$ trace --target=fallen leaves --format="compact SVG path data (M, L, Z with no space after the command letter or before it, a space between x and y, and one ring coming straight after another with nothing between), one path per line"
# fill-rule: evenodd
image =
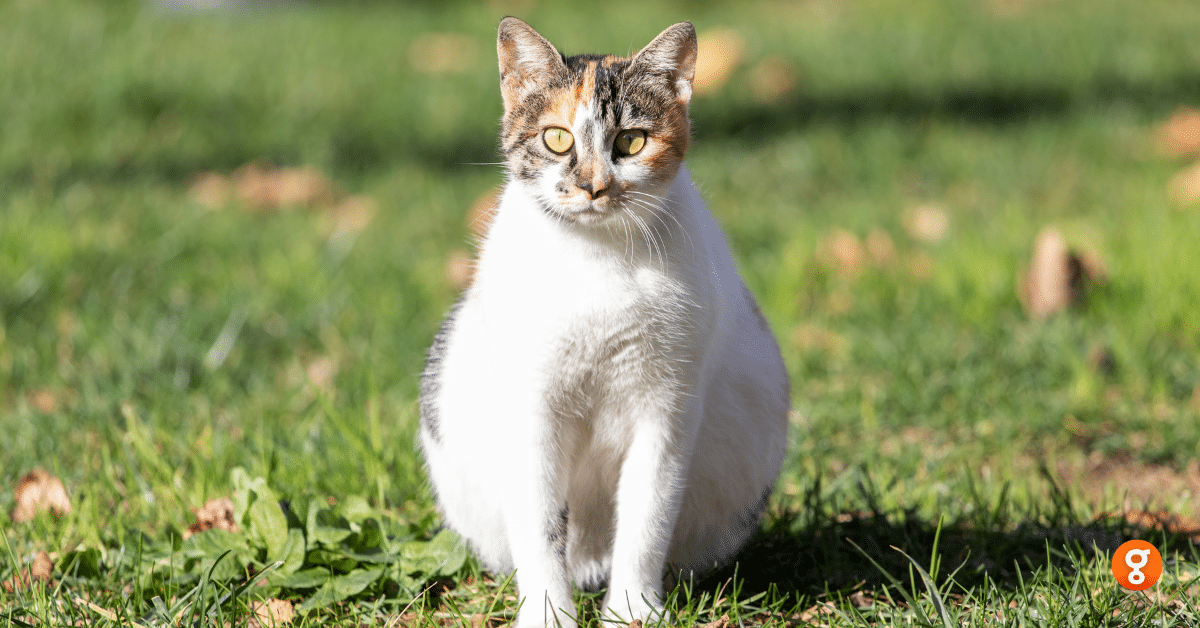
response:
M782 56L774 55L763 59L754 66L749 75L749 86L751 95L759 102L767 104L777 103L791 94L796 88L798 80L798 72L794 65Z
M34 469L22 477L14 491L15 506L11 513L12 520L18 524L32 520L38 513L49 512L56 516L71 513L72 507L64 486L60 479L41 469Z
M727 83L732 73L744 60L744 41L740 33L731 29L715 29L698 35L698 48L693 88L696 94L705 95L717 92Z
M197 175L191 187L191 196L196 202L209 209L217 209L235 200L247 209L268 212L295 207L326 205L334 198L334 186L323 174L311 167L269 167L257 162L251 162L227 176L212 172L205 172Z
M262 601L251 602L250 609L254 616L247 624L248 628L274 628L291 623L294 617L294 607L291 602L273 598Z
M1174 112L1160 127L1158 133L1158 142L1164 155L1173 158L1183 158L1200 154L1200 110L1183 107ZM1178 207L1188 206L1200 202L1200 161L1180 171L1170 179L1167 190L1169 201Z
M1184 157L1195 154L1200 154L1200 110L1184 107L1180 107L1160 126L1159 135L1159 143L1165 155L1172 157Z
M1177 206L1191 205L1200 201L1200 161L1177 173L1171 180L1168 186L1168 195L1171 202Z
M53 563L46 552L40 551L35 556L30 566L22 569L15 574L8 580L3 583L3 587L7 593L22 590L28 590L38 583L50 583L53 570Z
M1018 281L1018 297L1030 318L1043 318L1080 304L1089 285L1106 283L1107 270L1097 254L1091 251L1074 251L1069 248L1063 235L1055 227L1046 227L1036 237L1029 268Z
M949 230L949 219L945 211L937 205L927 204L916 207L906 214L905 229L914 240L926 243L935 243L944 239Z
M239 529L235 519L233 502L227 496L207 501L200 509L195 511L196 521L183 532L183 538L187 539L195 534L215 528L237 533Z

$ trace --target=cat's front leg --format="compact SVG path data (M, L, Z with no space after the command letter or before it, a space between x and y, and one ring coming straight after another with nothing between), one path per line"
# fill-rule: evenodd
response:
M687 419L691 412L664 412L649 411L636 422L633 437L621 467L617 496L617 524L608 592L604 601L602 613L628 621L635 619L647 620L662 615L662 580L665 561L684 491L687 472L687 458L695 428Z
M576 612L571 596L571 584L566 567L567 507L560 461L553 459L556 448L537 436L524 447L518 446L510 450L514 454L512 495L504 510L505 525L516 572L515 578L522 603L515 625L519 627L549 627L574 628Z

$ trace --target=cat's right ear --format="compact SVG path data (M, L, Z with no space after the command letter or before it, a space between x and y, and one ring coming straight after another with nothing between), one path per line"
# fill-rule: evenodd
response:
M566 71L566 67L561 54L544 38L528 24L515 17L506 17L499 23L497 42L497 47L502 94L506 111L511 111L518 105L527 91L537 83L539 77Z

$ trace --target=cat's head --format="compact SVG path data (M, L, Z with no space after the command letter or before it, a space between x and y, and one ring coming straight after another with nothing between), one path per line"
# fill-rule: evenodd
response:
M695 30L688 21L671 26L631 58L597 55L564 56L528 24L509 16L499 24L497 48L505 113L501 133L501 146L510 176L521 181L531 191L544 210L576 224L597 224L624 212L644 212L661 198L682 164L689 141L688 104L691 96L697 49Z

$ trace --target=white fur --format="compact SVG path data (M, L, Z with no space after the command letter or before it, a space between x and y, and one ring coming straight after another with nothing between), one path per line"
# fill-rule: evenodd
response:
M514 179L508 184L483 245L474 282L445 328L444 347L425 375L437 381L429 400L437 418L422 427L420 438L430 477L447 525L462 534L488 569L504 573L514 569L523 605L517 624L575 626L570 584L609 585L604 611L627 619L660 613L664 570L703 570L730 558L754 530L763 496L776 479L786 445L787 379L776 343L739 278L722 234L697 193L685 167L647 205L627 207L598 225L583 225L543 211L544 193ZM568 505L565 552L555 552L556 522L564 504ZM646 231L633 222L636 212Z

